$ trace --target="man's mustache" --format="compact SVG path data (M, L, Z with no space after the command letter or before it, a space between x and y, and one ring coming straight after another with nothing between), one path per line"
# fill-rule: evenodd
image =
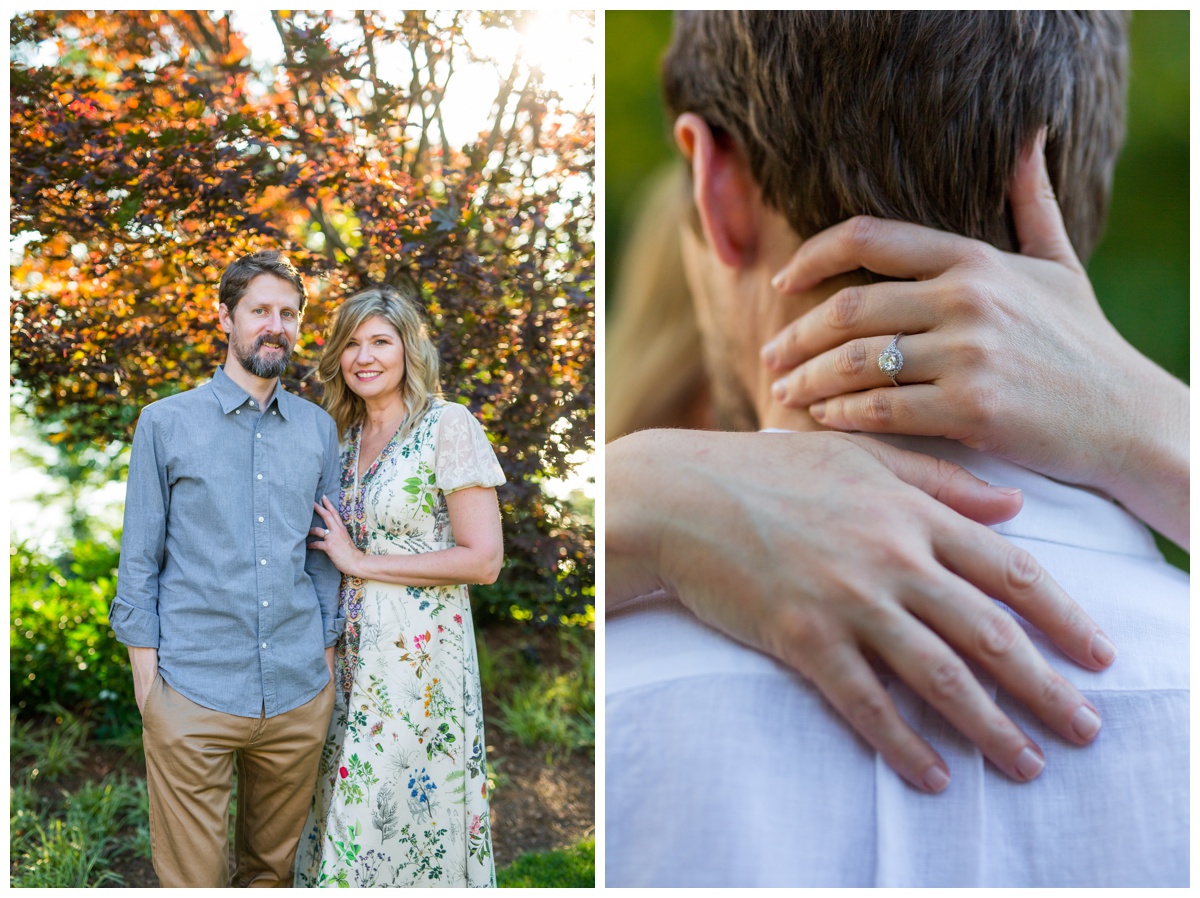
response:
M253 352L256 354L263 345L276 346L282 348L285 353L291 351L291 344L284 335L262 335L255 341Z

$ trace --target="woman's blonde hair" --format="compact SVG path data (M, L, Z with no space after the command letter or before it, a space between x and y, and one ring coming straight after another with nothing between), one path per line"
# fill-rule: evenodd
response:
M364 421L366 413L365 402L346 385L341 368L341 355L352 336L365 321L375 316L385 319L400 335L404 352L404 375L399 389L406 409L406 416L399 429L399 439L403 440L428 411L434 400L442 397L439 379L439 354L430 337L422 309L414 295L406 288L382 286L363 291L344 301L335 313L318 366L319 377L324 386L322 404L337 424L339 436L343 440L349 428Z
M676 163L656 174L646 192L624 252L611 321L606 336L605 427L607 442L642 428L714 426L700 333L684 272L680 235L681 223L694 216L686 171L681 163Z

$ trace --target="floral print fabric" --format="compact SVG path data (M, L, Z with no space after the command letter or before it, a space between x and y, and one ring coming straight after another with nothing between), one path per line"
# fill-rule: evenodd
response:
M466 586L412 587L344 577L340 603L348 624L336 650L335 706L323 752L314 803L296 855L297 886L494 886L481 699L475 641ZM339 510L358 548L372 554L430 552L454 546L444 494L468 486L497 486L505 480L481 426L464 406L437 402L403 442L393 439L356 486L360 429L352 428L343 452Z

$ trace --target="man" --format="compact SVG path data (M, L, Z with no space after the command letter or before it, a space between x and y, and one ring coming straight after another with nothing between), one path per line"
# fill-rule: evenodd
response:
M339 574L323 552L308 552L305 540L314 521L314 502L337 493L338 449L335 424L323 410L286 392L279 383L295 344L307 293L297 270L277 251L260 251L235 260L224 272L219 286L219 322L229 341L226 359L207 384L153 403L142 410L132 446L117 591L109 615L116 635L129 649L146 756L153 863L162 886L219 887L228 886L228 813L235 762L239 781L233 885L289 887L299 837L310 805L320 753L332 708L333 647L345 623L338 615Z
M1036 736L1042 755L1012 752L1004 764L980 737L937 713L898 677L882 676L889 701L837 707L857 730L885 719L893 702L905 721L898 729L932 745L954 776L937 783L899 776L837 716L812 682L702 624L669 597L647 597L606 623L606 872L608 885L1182 885L1188 878L1187 582L1161 561L1145 529L1108 500L948 441L893 438L892 444L955 461L988 481L1024 489L1024 512L998 530L1039 562L1121 646L1116 664L1082 669L1025 626L1055 671L1054 698L1083 693L1083 709L1099 711L1088 736L1070 737L1027 697L996 686L1000 676L973 670L996 711ZM712 390L727 423L787 430L817 430L807 410L790 407L758 352L783 326L863 280L838 278L781 298L776 277L804 239L856 212L919 221L1014 249L1013 222L1004 207L1012 172L1048 120L1060 130L1049 155L1071 237L1086 254L1101 229L1121 117L1123 38L1116 17L958 14L746 13L682 13L663 70L677 141L691 169L693 206L682 229L683 257L702 335ZM795 446L800 437L693 435L664 433L634 436L632 445L673 453L664 463L613 444L606 457L607 601L627 555L678 553L698 531L699 502L674 501L662 516L643 521L624 515L612 492L619 475L625 492L662 492L678 470L717 503L723 479L739 476L736 448L751 439ZM782 519L771 490L753 494L762 514L725 519L725 540L745 539L771 572L797 562L786 550L770 553L769 522ZM737 586L722 577L720 547L693 555L692 585L718 582L731 593L722 629L740 634ZM813 525L807 538L839 556L848 582L888 561L855 556L823 538L840 520L810 521L811 508L791 508L792 516ZM771 470L778 483L803 476L845 493L855 484L831 453L820 468ZM844 508L847 515L876 515L879 528L920 526L889 515L889 494ZM928 701L961 691L965 679L936 682ZM900 337L910 373L928 361ZM787 628L819 646L817 626ZM885 628L884 651L904 634ZM995 633L969 634L986 644Z

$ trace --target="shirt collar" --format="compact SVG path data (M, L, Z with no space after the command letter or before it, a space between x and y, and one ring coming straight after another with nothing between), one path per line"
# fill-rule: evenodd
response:
M1148 529L1112 499L1088 488L1062 483L1010 462L967 447L957 442L942 438L887 435L871 435L896 447L945 459L959 465L989 484L1020 488L1023 493L1023 509L1014 519L992 526L993 530L1006 536L1067 545L1113 554L1137 556L1160 560L1161 556Z
M252 397L224 371L224 365L219 365L211 381L212 387L217 396L223 412L227 414L245 405ZM292 397L277 379L274 391L264 406L264 411L274 404L280 415L287 421L289 404Z

